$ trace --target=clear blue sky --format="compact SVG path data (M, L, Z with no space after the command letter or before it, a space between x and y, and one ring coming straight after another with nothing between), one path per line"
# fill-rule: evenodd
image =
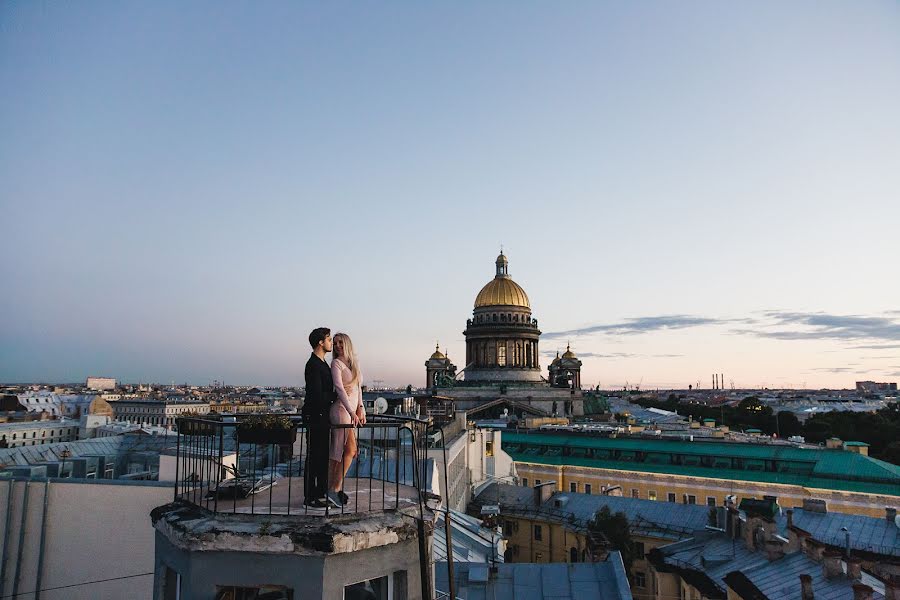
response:
M737 386L850 386L856 378L900 380L900 6L895 2L399 3L0 3L0 262L0 381L79 380L92 373L124 380L300 384L309 328L323 324L354 336L368 380L420 384L436 339L461 366L464 326L477 291L490 279L500 243L508 250L511 276L528 290L547 353L571 344L585 360L585 384L682 387L720 371Z

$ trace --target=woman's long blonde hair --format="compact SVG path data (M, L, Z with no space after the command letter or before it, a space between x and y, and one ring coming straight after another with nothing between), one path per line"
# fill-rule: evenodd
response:
M347 385L351 388L359 382L360 372L358 361L351 339L346 333L336 333L333 339L334 342L340 341L343 349L343 354L339 358L351 369L352 381Z

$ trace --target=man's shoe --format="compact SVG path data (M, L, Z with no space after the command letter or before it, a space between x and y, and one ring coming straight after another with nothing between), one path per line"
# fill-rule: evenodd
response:
M341 501L343 505L345 505L349 503L349 496L341 490L338 494Z
M326 508L326 501L323 499L313 499L311 500L305 500L303 504L308 507L317 508Z
M343 503L337 492L329 491L327 494L327 499L333 506L338 507L342 507Z

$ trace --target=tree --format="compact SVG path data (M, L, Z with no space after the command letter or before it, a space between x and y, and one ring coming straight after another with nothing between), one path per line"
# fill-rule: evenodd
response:
M634 542L631 535L629 522L623 512L612 513L608 506L603 506L588 523L588 532L602 535L609 543L610 549L620 551L625 567L629 572L636 555Z

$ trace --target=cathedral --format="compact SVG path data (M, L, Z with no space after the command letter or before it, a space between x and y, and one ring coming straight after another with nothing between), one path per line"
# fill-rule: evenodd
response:
M492 407L491 414L505 408L510 413L537 416L574 416L584 414L581 387L581 362L568 346L562 357L558 354L548 367L546 377L541 372L539 345L541 332L525 290L509 276L509 259L501 252L495 262L495 276L477 293L471 318L467 319L465 328L466 352L464 367L459 372L446 353L437 348L426 362L426 384L433 394L453 399L458 408L472 412Z

